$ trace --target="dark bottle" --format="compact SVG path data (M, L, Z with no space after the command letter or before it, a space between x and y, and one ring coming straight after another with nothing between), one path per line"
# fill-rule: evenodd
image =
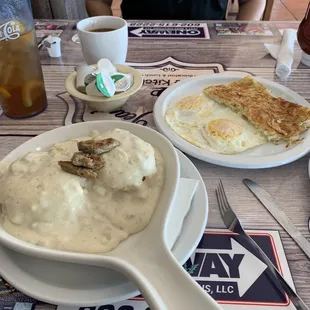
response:
M306 65L310 67L310 1L304 18L300 24L298 29L297 36L298 42L302 50L302 55L301 62Z

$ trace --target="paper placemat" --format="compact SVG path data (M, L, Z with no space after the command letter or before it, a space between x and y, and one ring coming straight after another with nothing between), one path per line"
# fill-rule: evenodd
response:
M224 309L245 309L262 310L267 308L272 310L289 309L294 309L284 292L280 293L276 290L269 277L267 266L261 262L242 240L239 236L225 230L213 229L207 229L204 234L195 252L183 266L207 293L220 303ZM48 305L28 297L17 291L3 280L0 284L0 310L47 310L51 309L64 310L149 310L148 305L141 296L111 305L80 307L69 307ZM285 279L294 287L291 275L278 231L248 231L249 235L255 240L281 272Z
M129 22L128 25L128 36L132 38L149 39L173 39L177 38L181 40L192 39L210 39L207 23L190 23L186 22L182 23L172 23L136 22Z
M263 23L256 24L254 23L216 23L215 26L216 31L217 35L224 36L273 36L273 34L268 25Z
M62 21L57 21L49 20L51 21L37 22L36 21L35 27L37 40L40 41L44 36L51 35L56 36L60 36L62 33L66 28L68 24L68 22Z
M293 308L284 294L278 293L270 283L265 266L243 243L238 237L231 233L220 230L207 230L204 235L196 251L186 263L184 267L203 288L208 293L220 303L224 308L231 309L250 308L254 310L265 309L274 309ZM225 72L225 68L220 64L198 64L182 62L170 57L161 61L150 63L129 63L140 71L144 80L141 90L129 99L122 109L109 113L103 113L86 108L81 118L77 117L76 108L81 102L73 98L66 92L58 94L68 105L68 112L64 122L65 125L82 121L114 119L132 122L146 126L155 127L152 114L154 104L158 96L168 87L186 78L203 74L212 74ZM0 284L0 310L29 310L48 309L69 310L146 310L148 307L142 296L112 305L107 305L70 308L45 304L24 295L16 290L3 280ZM292 279L278 231L250 231L253 237L279 269L287 280L293 285Z

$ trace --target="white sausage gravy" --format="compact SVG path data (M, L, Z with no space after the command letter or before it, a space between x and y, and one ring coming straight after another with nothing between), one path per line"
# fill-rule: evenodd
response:
M0 180L0 209L3 228L12 235L27 242L44 247L68 251L91 253L102 253L110 251L129 236L142 230L147 226L155 210L164 182L164 163L161 154L148 143L127 131L119 129L115 129L104 133L96 133L91 137L79 138L55 144L47 151L31 152L13 162L4 172ZM67 161L71 159L73 154L78 151L77 141L92 139L96 140L112 138L120 142L119 146L106 153L100 155L104 162L104 167L99 170L97 179L88 179L63 171L57 161Z

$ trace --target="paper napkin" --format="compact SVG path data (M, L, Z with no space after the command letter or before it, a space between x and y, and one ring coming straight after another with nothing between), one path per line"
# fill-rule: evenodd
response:
M181 232L184 220L188 212L189 212L192 200L197 188L199 181L185 178L180 178L179 184L173 208L169 219L168 220L168 230L165 238L169 249L171 249L179 236Z
M281 44L263 44L269 52L271 56L277 60L276 71L277 76L281 79L287 78L290 74L293 61L294 48L294 44L296 39L296 30L292 29L287 29L283 31L282 41Z

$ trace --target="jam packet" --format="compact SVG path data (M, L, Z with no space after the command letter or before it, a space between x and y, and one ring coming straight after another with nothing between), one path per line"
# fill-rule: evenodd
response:
M121 73L117 73L111 76L111 77L114 82L115 86L115 90L118 94L118 92L123 92L127 90L132 86L133 82L133 76L130 72L130 74Z

